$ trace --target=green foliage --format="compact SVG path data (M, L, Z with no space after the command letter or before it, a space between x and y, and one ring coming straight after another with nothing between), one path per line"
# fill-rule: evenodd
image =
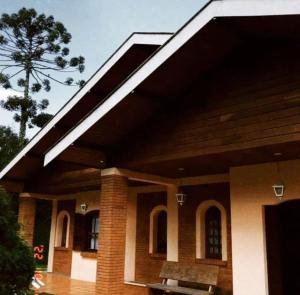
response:
M19 143L19 139L17 135L8 127L0 126L0 169L1 171L20 150L21 147Z
M55 75L59 73L66 73L83 72L85 59L81 56L75 57L69 57L70 49L66 46L70 43L72 36L61 22L55 21L53 16L47 16L44 14L39 14L33 9L22 8L18 13L8 14L4 13L0 19L0 84L5 88L10 88L14 84L23 90L24 95L20 98L19 96L9 97L6 101L2 101L1 104L5 109L16 112L14 118L16 122L20 123L20 130L19 135L22 144L26 134L26 127L30 128L34 125L41 127L46 123L42 120L52 118L44 113L39 117L39 111L47 109L48 101L43 99L43 104L44 108L39 108L40 104L30 97L30 93L34 94L42 90L49 92L51 89L51 82L55 82L69 86L78 86L82 87L84 84L84 80L76 81L71 77L67 77L65 81L59 80ZM13 84L14 78L18 80Z
M53 116L51 114L43 113L43 112L39 114L34 117L31 121L32 124L37 126L38 127L42 128Z
M23 294L28 290L35 270L35 263L32 250L18 235L19 227L15 213L11 208L11 201L9 196L0 188L0 294L6 295Z
M43 127L52 117L52 115L42 112L44 110L48 107L49 103L48 100L42 100L39 104L36 100L32 100L31 98L27 99L17 96L9 96L6 101L0 101L0 106L6 110L15 112L14 116L14 120L19 123L23 118L27 123L29 128L33 128L35 125L39 127Z

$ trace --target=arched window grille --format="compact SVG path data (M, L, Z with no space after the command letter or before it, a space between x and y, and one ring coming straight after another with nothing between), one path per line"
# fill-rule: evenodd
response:
M228 255L227 250L227 215L226 210L223 205L215 200L206 200L199 204L196 213L196 259L219 259L227 262Z
M219 209L217 207L213 206L208 209L205 214L205 226L206 240L205 238L206 246L206 258L215 259L222 259L222 243L221 222L221 213Z

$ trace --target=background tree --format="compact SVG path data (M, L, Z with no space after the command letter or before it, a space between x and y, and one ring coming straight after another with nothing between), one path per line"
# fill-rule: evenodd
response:
M8 88L17 86L22 89L23 96L13 96L1 101L1 106L7 110L15 112L14 120L20 124L19 137L22 146L25 139L27 127L31 128L35 125L41 128L51 116L43 111L48 107L49 102L45 99L39 102L33 99L30 95L38 92L42 89L48 92L51 88L51 81L70 86L83 85L84 81L76 81L72 78L68 77L63 81L58 78L58 73L73 73L79 71L81 74L84 70L84 57L81 56L68 58L70 50L65 46L71 42L71 35L62 23L54 20L53 16L46 17L45 14L39 14L33 9L22 8L18 13L9 14L2 14L0 21L0 83L3 87Z
M14 133L11 129L11 128L3 126L0 126L0 172L9 162L20 150L19 140L18 135Z
M22 294L28 290L35 270L35 263L32 250L20 237L18 233L19 227L16 216L11 206L11 198L0 187L0 294L12 295L17 294L17 295Z

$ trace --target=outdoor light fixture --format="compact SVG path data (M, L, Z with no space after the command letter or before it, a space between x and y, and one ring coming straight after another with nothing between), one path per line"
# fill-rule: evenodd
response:
M277 183L272 186L274 190L275 196L280 200L282 199L284 195L284 191L285 187L283 183L281 182L279 182Z
M176 196L177 201L180 206L182 206L184 203L186 199L186 194L182 193L177 193Z
M277 178L278 176L279 181L275 183L272 187L274 191L276 197L280 200L282 200L283 196L284 196L285 188L284 184L281 180L280 169L279 164L280 163L276 162Z
M82 213L86 213L88 208L88 204L84 203L83 202L80 206L81 211Z

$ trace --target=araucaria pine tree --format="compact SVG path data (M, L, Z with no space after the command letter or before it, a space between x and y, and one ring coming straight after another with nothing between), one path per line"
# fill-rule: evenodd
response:
M49 103L47 99L44 99L39 102L31 96L41 90L50 91L52 81L69 86L82 86L85 81L75 81L71 77L61 80L62 75L60 73L84 72L84 57L80 56L76 57L69 57L70 49L65 46L71 42L71 35L62 23L54 20L53 16L46 17L45 14L39 14L33 9L22 8L18 13L9 14L3 14L0 20L0 85L5 88L13 87L16 90L21 90L21 96L12 96L5 100L1 100L1 106L7 110L15 112L14 116L14 120L20 124L19 133L20 144L23 145L26 135L26 127L32 128L34 125L41 127L51 118L50 114L44 113Z

